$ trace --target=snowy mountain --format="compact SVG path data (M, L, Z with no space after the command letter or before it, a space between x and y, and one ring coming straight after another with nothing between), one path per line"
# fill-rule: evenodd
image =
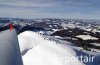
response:
M74 65L72 64L77 65L99 65L100 56L95 53L91 52L93 53L88 52L84 50L81 50L81 48L74 46L70 43L70 45L67 41L67 43L58 43L54 41L47 40L38 33L30 31L26 31L18 35L20 47L22 52L20 53L23 53L23 51L27 50L25 54L24 52L23 59L23 61L24 65ZM84 61L86 62L81 62L80 58L76 58L81 56L85 57L89 57L89 58L93 56L94 58L93 62L88 61L90 62L88 62ZM74 58L74 61L69 60L69 61L67 60L71 58ZM82 59L84 59L83 57Z
M0 24L0 31L4 31L9 29L10 24L14 25L13 26L16 30L16 32L14 32L12 31L11 33L14 33L14 36L13 34L9 35L9 37L9 39L10 39L11 36L15 37L16 33L18 34L18 38L17 45L19 41L19 43L21 54L18 54L22 56L23 64L26 65L74 65L72 64L79 65L100 65L100 30L100 25L99 21L93 20L87 20L69 19L48 19L50 18L42 19L29 19L11 18L0 18L1 23ZM12 40L9 40L8 41L10 42ZM10 32L8 32L8 34L10 34ZM6 32L5 36L7 34ZM11 22L6 22L9 21ZM1 32L0 34L2 35ZM4 37L6 38L6 36ZM13 43L12 41L11 43ZM8 37L7 38L8 39Z
M66 45L60 44L58 44L52 41L46 40L38 34L34 32L28 31L24 32L19 35L19 42L21 50L23 50L23 51L28 49L29 50L23 57L23 59L24 65L67 65L65 64L70 65L74 65L72 64L79 65L83 65L78 59L74 59L78 62L77 63L75 62L70 62L72 61L66 62L65 61L66 57L70 57L74 56L75 58L76 54L74 50L73 52L73 49L72 49Z

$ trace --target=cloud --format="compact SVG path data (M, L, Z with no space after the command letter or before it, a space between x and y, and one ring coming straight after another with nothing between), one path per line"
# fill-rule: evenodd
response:
M100 6L99 4L100 2L99 0L0 0L0 4L7 5L16 6L20 6L18 7L23 6L37 7L68 7L66 6L73 7L85 7L95 5L96 6ZM99 5L96 5L97 4Z
M71 18L93 18L97 19L97 18L99 19L98 15L99 17L100 15L99 16L100 12L100 7L99 9L100 5L100 0L0 0L0 14L1 16L5 16L6 18L6 16L10 17L8 16L15 17L23 17L27 18L27 17L31 18L38 17L43 17L48 18L48 17L63 18L68 18L66 17Z
M12 9L14 10L10 9L7 9L5 13L5 9L1 9L3 10L0 10L0 15L2 15L2 17L12 17L25 18L67 18L80 19L99 19L100 15L98 13L94 14L87 14L79 12L54 12L56 13L48 12L43 12L45 11L42 12L38 10L32 10L28 9L30 10L22 9Z

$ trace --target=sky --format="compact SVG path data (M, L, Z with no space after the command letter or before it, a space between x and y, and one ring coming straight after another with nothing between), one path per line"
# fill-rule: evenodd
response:
M7 17L22 18L63 18L78 19L99 19L100 21L100 0L0 0L0 17Z

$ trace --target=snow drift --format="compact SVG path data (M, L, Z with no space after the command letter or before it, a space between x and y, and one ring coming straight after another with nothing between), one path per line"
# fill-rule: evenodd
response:
M64 62L67 60L64 58L69 57L69 58L72 57L76 57L76 53L73 49L69 47L65 44L55 44L57 43L49 40L46 40L40 35L34 32L30 31L25 31L27 32L24 32L18 35L19 43L22 55L23 55L23 61L24 65L85 65L82 63L76 58L74 59L78 62L74 62L68 61L70 62Z
M0 65L23 65L22 62L22 60L20 52L19 44L18 43L16 31L13 29L12 31L8 30L0 32Z

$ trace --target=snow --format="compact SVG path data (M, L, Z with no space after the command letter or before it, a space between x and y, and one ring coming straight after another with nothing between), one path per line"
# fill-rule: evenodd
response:
M19 41L21 52L23 52L25 50L30 50L25 54L24 54L22 58L23 58L23 61L24 65L85 65L82 63L76 58L74 59L78 62L71 62L73 61L66 62L66 57L76 57L76 52L71 48L65 44L56 44L56 42L48 40L45 40L41 35L31 31L28 31L24 32L18 35Z
M62 37L58 36L54 36L55 38L64 39Z
M77 27L78 28L82 28L84 27L77 24L79 23L76 23L76 24L71 22L66 24L64 23L62 23L62 25L64 29L68 28L72 28L72 29Z
M0 65L23 65L22 62L21 54L20 53L20 49L18 43L17 37L16 30L13 29L12 31L8 30L7 30L0 32Z
M95 45L96 46L100 46L100 43L89 43Z
M92 31L92 29L90 28L88 28L84 30L88 31Z
M75 37L80 38L84 40L98 40L98 38L88 35L79 35Z
M94 29L93 32L97 32L100 33L100 30Z
M38 33L42 34L42 35L46 33L43 31L39 31Z
M100 30L95 31L99 33L100 33Z
M80 47L78 47L71 45L71 43L66 41L65 43L63 40L59 40L60 36L55 36L54 38L59 41L59 45L57 42L51 40L47 40L42 36L38 33L31 31L26 31L22 33L21 32L18 36L18 40L17 37L16 30L13 29L12 31L8 30L1 32L0 33L0 41L3 41L1 42L0 43L0 58L3 58L1 59L0 60L0 65L24 65L22 64L27 65L96 65L94 64L99 65L100 63L99 64L100 58L100 50L94 49L91 50L96 51L96 52L89 51L89 52L85 50L81 50L80 52ZM89 62L85 63L80 61L77 57L82 55L85 56L95 55L96 56L94 60L94 62ZM72 58L72 57L76 58L74 60L76 61L72 62L74 61L69 61L66 59L70 58L68 59ZM19 40L19 44L18 46L18 42ZM20 55L20 51L22 53ZM21 59L21 55L22 54L22 57ZM22 62L23 59L23 64ZM20 45L20 49L19 47Z
M36 41L35 43L33 36L32 38L33 34L32 35L33 32L28 33L27 31L25 32L24 32L18 35L18 37L20 48L22 55L24 55L24 52L27 51L33 47L32 45L34 42L34 47L36 45ZM24 33L25 33L25 34L24 35Z
M59 31L59 29L52 29L54 32Z

